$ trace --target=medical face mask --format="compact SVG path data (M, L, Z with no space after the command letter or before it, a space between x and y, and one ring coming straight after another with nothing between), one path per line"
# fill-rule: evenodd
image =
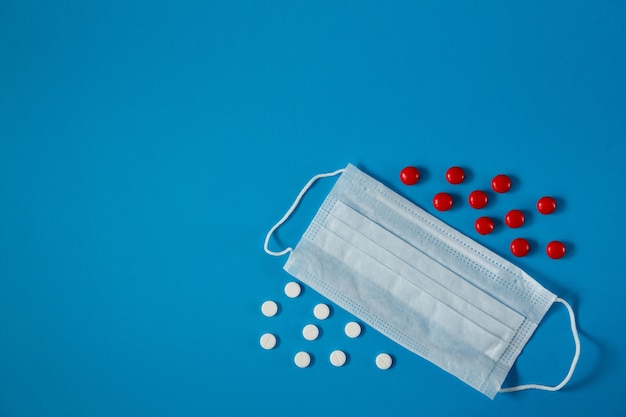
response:
M579 357L580 347L573 312L568 303L552 294L519 268L426 212L353 166L349 165L344 169L313 177L300 193L286 214L267 234L264 247L267 253L276 256L290 254L284 267L286 271L397 343L440 367L492 399L497 393L529 389L558 390L566 384L572 375ZM554 301L561 303L568 309L576 349L569 372L560 384L553 386L531 384L501 389L502 384L514 362ZM307 190L317 179L334 175L340 176L295 248L276 252L268 248L269 240L278 227L288 219Z

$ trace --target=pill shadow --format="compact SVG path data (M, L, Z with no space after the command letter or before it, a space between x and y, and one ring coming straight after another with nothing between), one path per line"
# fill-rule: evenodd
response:
M419 179L416 185L416 186L423 182L427 182L431 178L431 174L430 170L425 167L421 166L416 166L419 172Z
M527 241L529 245L529 251L527 256L535 256L539 253L540 247L538 243L535 239L529 238L524 237Z
M524 217L524 222L522 226L521 227L527 226L531 226L535 221L535 214L532 212L528 210L520 210L522 213Z
M567 209L567 204L566 200L561 197L553 197L556 203L556 207L554 212L551 214L557 214Z
M318 335L316 339L314 340L319 340L323 338L324 336L324 332L323 328L318 325L315 326L318 328Z
M474 180L475 177L474 174L473 170L464 166L462 166L465 176L463 183L469 183Z
M497 204L498 200L498 193L493 192L488 189L477 188L476 190L478 191L482 191L486 194L487 198L487 204L481 209L485 209L490 208ZM468 196L468 205L469 203L469 194ZM482 210L480 209L475 209L478 210Z
M515 175L504 174L509 177L511 184L511 186L508 192L517 192L521 187L521 182L517 176ZM501 194L505 194L507 193L503 193Z
M447 211L456 211L462 208L464 204L464 200L461 195L461 194L454 192L450 192L448 193L451 197L453 202L452 207Z
M498 217L492 216L485 216L491 218L494 224L494 229L492 233L490 234L498 235L505 232L506 229L508 229L504 223L504 221Z
M573 242L569 241L565 241L561 242L565 245L565 253L562 259L568 259L576 255L577 249L576 245Z

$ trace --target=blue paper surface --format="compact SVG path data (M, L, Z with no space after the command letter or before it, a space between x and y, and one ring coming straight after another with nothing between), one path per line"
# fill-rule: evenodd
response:
M612 2L395 2L267 2L235 1L77 2L5 1L0 7L0 416L29 416L380 415L574 415L585 409L600 415L623 415L626 407L622 390L625 365L623 239L626 115L626 6ZM583 351L575 374L564 391L502 394L491 401L433 365L394 344L367 326L359 338L347 339L342 327L354 317L334 306L330 319L319 323L311 314L315 304L326 300L306 287L300 297L288 300L282 288L292 278L281 269L285 259L270 258L261 250L266 231L281 217L310 176L344 167L349 162L520 267L551 291L571 302L577 315ZM558 383L566 373L574 350L565 308L553 306L504 383ZM326 178L314 187L271 245L276 249L296 243L335 180ZM485 210L472 210L465 200L472 189L488 189L492 177L500 172L512 176L512 191L492 197ZM398 173L406 165L418 165L423 177L413 188L401 184ZM441 214L432 207L432 196L443 190L452 193L456 206ZM502 220L509 209L520 209L528 215L522 229L507 229ZM530 255L516 259L507 247L515 237L526 237L531 243ZM472 226L480 214L496 219L495 233L480 237ZM565 242L568 255L556 261L545 256L545 243L555 239ZM445 182L445 170L454 164L466 168L466 181L456 187ZM542 217L533 206L543 194L557 198L558 210ZM272 351L261 350L258 339L264 332L276 332L280 344ZM380 351L392 354L396 362L390 370L380 371L373 362ZM309 343L301 335L302 326L318 322L322 337ZM346 350L349 363L337 369L327 359L332 349ZM301 349L314 355L310 368L297 369L292 358ZM259 306L269 298L281 305L277 317L262 317Z

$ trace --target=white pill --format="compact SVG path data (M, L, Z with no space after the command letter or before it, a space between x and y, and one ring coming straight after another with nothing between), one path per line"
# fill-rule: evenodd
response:
M278 311L278 306L276 302L269 300L267 301L266 301L262 304L261 309L262 313L267 317L272 317L276 315Z
M385 370L389 369L392 365L393 364L393 360L391 356L389 354L385 353L380 353L382 354L377 355L375 362L376 362L377 367L381 369L381 370Z
M311 362L311 358L309 354L306 352L300 351L302 352L299 352L295 355L294 360L295 364L300 368L305 368L309 366Z
M303 337L307 340L312 341L318 338L319 334L319 329L316 325L312 324L309 324L304 327L302 331Z
M362 331L360 324L356 322L348 322L346 325L344 330L346 335L351 338L355 338L359 336L361 333L361 329Z
M269 350L273 349L276 345L277 341L276 336L270 333L266 333L261 336L260 340L260 344L263 349Z
M328 305L322 303L318 304L314 307L313 313L316 318L320 320L324 320L328 318L330 314L330 309Z
M301 288L299 284L295 282L290 282L288 283L287 283L284 289L285 294L290 298L295 298L299 296L301 292Z
M343 366L346 362L347 356L346 358L346 354L343 351L339 350L334 350L330 355L330 360L331 364L337 367Z

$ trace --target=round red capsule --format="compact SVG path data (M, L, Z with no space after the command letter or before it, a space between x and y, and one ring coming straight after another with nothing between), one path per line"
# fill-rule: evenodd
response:
M545 215L550 214L555 211L556 207L556 202L554 198L547 196L543 196L545 197L540 198L537 203L537 209L540 213Z
M552 241L547 244L546 248L546 252L549 257L553 259L558 259L562 258L565 254L566 250L565 246L562 242L558 241Z
M416 167L412 166L407 166L401 170L400 174L400 178L402 182L406 185L414 185L418 182L419 178L419 171Z
M494 230L494 223L492 219L488 217L479 217L475 222L475 228L478 233L482 235L486 235L490 233Z
M470 206L476 209L480 209L484 208L487 204L488 200L488 197L486 193L480 190L476 190L471 192L468 199L469 201Z
M505 175L501 174L499 174L494 177L492 181L492 189L496 192L500 193L504 193L508 191L511 187L511 181L509 177Z
M512 241L510 245L510 249L513 255L517 257L522 257L528 254L530 249L530 246L527 240L523 238L517 238Z
M460 167L455 166L450 168L449 168L446 173L446 178L449 183L454 184L459 184L464 181L465 175L464 170Z
M511 210L506 214L505 218L505 222L509 227L513 228L517 228L521 227L524 223L525 217L524 219L524 214L519 210Z
M453 199L449 194L444 192L440 192L434 196L433 200L433 204L435 208L439 211L447 211L452 207L453 203Z

